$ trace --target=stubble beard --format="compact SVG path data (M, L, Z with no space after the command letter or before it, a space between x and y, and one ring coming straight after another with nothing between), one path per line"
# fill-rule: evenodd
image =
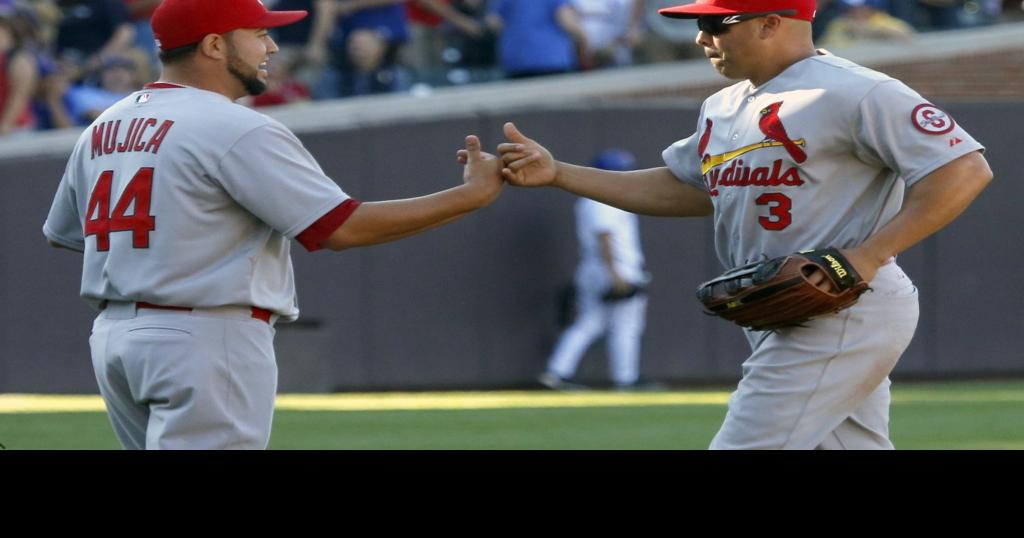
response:
M238 56L233 46L229 42L228 49L228 59L227 68L228 72L242 84L249 96L258 96L265 92L268 88L268 84L258 78L258 71L246 72L249 68Z

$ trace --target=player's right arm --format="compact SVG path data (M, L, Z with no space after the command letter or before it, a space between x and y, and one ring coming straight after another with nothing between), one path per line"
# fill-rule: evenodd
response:
M493 202L500 193L503 183L500 173L501 161L496 157L481 151L479 139L475 136L468 136L466 140L466 149L459 151L459 160L465 164L464 184L447 190L416 198L362 203L324 242L325 247L334 250L384 243L415 235L451 222Z
M626 172L608 171L574 165L555 160L549 151L537 142L524 136L511 122L504 125L505 136L509 141L498 146L505 167L501 172L510 184L527 187L553 186L634 213L656 216L692 217L709 215L714 211L708 192L681 181L666 167Z

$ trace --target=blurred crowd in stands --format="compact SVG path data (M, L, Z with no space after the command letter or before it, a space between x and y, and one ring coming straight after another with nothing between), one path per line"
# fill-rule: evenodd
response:
M274 30L274 36L281 49L271 60L269 91L247 103L255 107L392 92L429 93L432 88L700 57L700 49L692 43L697 29L691 21L668 20L654 14L658 8L678 4L684 0L264 0L271 9L282 10L306 9L312 14L300 23ZM86 125L111 104L160 75L156 47L148 19L161 0L0 0L0 136L13 136L30 131ZM863 40L909 40L916 32L991 24L1011 10L1020 12L1020 0L819 0L818 17L814 24L815 41L822 47L842 47Z

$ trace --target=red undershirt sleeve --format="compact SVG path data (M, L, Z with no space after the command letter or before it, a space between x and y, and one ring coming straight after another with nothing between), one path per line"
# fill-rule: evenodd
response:
M322 249L327 238L345 222L360 205L359 201L352 199L348 199L324 215L299 234L296 239L307 251L312 252Z

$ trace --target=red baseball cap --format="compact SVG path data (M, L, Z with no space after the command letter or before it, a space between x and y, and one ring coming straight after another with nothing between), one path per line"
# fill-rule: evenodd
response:
M791 10L797 12L787 17L809 21L813 21L816 10L816 0L696 0L695 3L661 9L657 12L664 16L672 18L692 19L702 16L721 16L771 12Z
M240 28L272 28L297 22L307 16L308 11L268 11L261 0L163 0L153 13L150 23L160 49L170 50L201 41L206 35L227 33Z

